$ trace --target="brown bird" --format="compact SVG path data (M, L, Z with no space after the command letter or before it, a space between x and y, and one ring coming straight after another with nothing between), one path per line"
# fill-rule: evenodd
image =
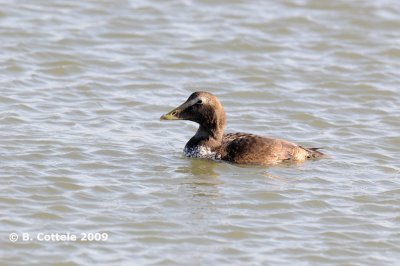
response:
M308 159L324 157L324 154L318 151L319 148L306 148L285 140L271 138L245 133L234 133L224 134L224 130L226 123L226 118L224 110L218 98L211 93L199 91L194 93L181 105L161 117L160 120L188 120L198 123L199 127L195 135L186 144L184 150L184 154L189 157L215 159L241 164L270 165L288 161L297 162L302 162Z

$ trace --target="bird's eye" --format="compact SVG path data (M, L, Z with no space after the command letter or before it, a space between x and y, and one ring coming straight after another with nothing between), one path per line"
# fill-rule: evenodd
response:
M199 99L196 103L196 104L201 105L203 103L201 99Z

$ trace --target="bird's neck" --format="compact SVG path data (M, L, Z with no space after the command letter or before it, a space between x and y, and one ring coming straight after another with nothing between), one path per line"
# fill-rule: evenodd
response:
M211 148L216 148L220 146L221 146L224 130L224 128L220 128L216 127L212 128L206 128L201 125L200 125L196 133L189 141L186 146L191 147L202 146Z
M196 133L189 141L186 145L186 147L198 147L202 146L212 148L210 149L215 149L219 148L222 144L222 142L226 120L225 114L222 106L219 106L218 112L214 113L206 119L201 119L203 120L198 121L199 127Z

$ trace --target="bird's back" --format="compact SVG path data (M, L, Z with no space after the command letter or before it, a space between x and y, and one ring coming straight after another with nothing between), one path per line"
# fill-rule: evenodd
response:
M256 164L267 165L276 164L285 161L293 161L300 162L312 158L317 158L323 155L322 153L313 148L304 148L293 143L284 140L265 137L246 133L230 133L223 136L221 151L221 159L235 163L242 164Z

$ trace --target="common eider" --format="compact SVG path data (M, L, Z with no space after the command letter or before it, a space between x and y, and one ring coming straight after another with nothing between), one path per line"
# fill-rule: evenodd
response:
M323 157L325 155L318 151L318 148L306 148L285 140L271 138L245 133L232 133L224 134L224 130L226 123L226 118L224 110L218 98L212 94L208 92L199 91L194 93L181 105L161 117L160 120L188 120L198 123L199 127L195 135L186 144L184 150L184 154L189 157L215 159L240 164L268 165L277 164L283 162L302 162L308 159Z

